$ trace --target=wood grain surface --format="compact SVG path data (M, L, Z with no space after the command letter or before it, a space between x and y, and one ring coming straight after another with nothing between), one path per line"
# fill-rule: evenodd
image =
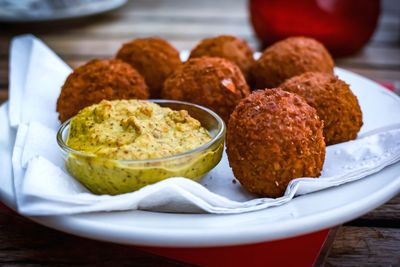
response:
M325 266L349 266L400 266L400 261L399 247L400 241L400 228L366 227L358 227L347 226L339 228L331 252L325 263Z
M143 252L131 246L126 246L96 241L80 238L54 230L45 227L34 223L12 212L0 207L0 266L109 266L187 266L187 265L158 256Z
M41 23L17 24L0 24L0 103L8 100L8 75L9 49L11 38L19 34L31 33L40 38L73 68L78 66L94 58L112 58L122 43L137 37L158 36L167 39L180 50L189 50L202 38L224 33L237 35L245 39L257 50L258 42L251 28L247 12L247 2L243 0L232 1L228 0L215 1L175 0L132 0L125 6L113 12L81 19ZM123 246L82 239L45 228L5 210L0 209L0 266L120 266L124 265L145 266L182 266L183 264ZM386 204L355 220L346 224L338 229L323 260L318 264L328 266L400 266L400 194ZM400 80L400 6L396 0L383 1L383 10L377 30L372 39L364 49L351 57L336 59L336 65L375 80L392 82ZM80 243L79 247L75 246L76 242Z

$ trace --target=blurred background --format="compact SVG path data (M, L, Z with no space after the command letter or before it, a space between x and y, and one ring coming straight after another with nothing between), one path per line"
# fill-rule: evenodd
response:
M41 39L74 69L94 58L108 58L113 57L122 44L136 38L156 36L166 39L180 51L190 50L204 38L223 34L236 35L246 40L255 51L260 51L275 42L289 36L303 35L315 38L324 43L335 58L336 65L375 80L400 94L400 0L394 0L207 0L24 0L0 0L0 104L8 99L9 49L12 38L17 35L30 33Z
M398 0L305 0L301 1L283 0L221 0L217 1L175 0L57 0L0 0L0 67L0 88L7 88L7 66L9 42L13 36L24 33L32 33L44 41L72 67L80 65L93 58L106 58L112 56L124 42L139 37L157 36L167 39L180 50L190 50L197 42L206 37L223 34L237 35L247 40L254 49L258 50L278 40L291 35L304 35L316 38L323 42L335 56L342 56L335 62L341 66L374 79L385 80L398 80L398 71L392 71L400 66L400 6ZM375 72L368 71L371 66L380 69ZM110 10L100 15L92 15Z

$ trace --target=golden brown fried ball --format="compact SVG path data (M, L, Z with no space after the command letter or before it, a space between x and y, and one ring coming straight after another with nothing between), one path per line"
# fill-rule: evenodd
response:
M202 57L203 56L218 57L227 59L233 62L239 67L247 80L251 65L254 64L253 51L247 43L247 42L240 38L235 36L227 35L222 35L216 37L208 38L204 39L191 51L190 58Z
M278 86L287 79L300 74L311 71L320 72L333 73L334 62L331 56L325 47L320 43L312 38L300 37L291 37L273 44L263 52L259 60L252 66L250 74L251 76L250 80L254 89L259 88L272 88Z
M324 122L324 135L326 144L330 145L355 139L362 125L362 113L357 98L352 92L348 84L331 74L327 73L317 73L309 72L289 79L280 86L283 90L298 94L304 98L308 104L315 108L319 116Z
M304 99L297 95L278 89L271 90L267 89L254 92L237 105L229 120L227 135L227 151L229 162L235 176L247 191L266 197L279 197L283 195L289 182L294 178L303 177L318 177L322 169L325 156L325 145L323 135L323 123L319 118L315 109L308 105Z
M115 57L132 65L144 78L149 88L151 98L159 98L165 79L177 68L182 64L179 56L179 52L169 43L167 41L160 38L145 38L141 39L137 39L124 44Z
M186 101L205 106L211 109L217 113L227 122L231 113L239 101L251 92L240 69L232 62L222 58L212 57L201 57L190 59L186 62L171 75L165 81L162 93L162 98L167 99Z
M142 76L134 69L130 65L119 60L93 60L74 70L67 78L62 88L57 103L57 111L59 114L59 119L63 122L77 114L82 108L98 103L104 99L110 100L119 99L147 99L149 94L148 89Z

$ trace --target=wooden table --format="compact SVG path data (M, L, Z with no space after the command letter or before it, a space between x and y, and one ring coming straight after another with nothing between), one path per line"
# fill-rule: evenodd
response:
M89 18L60 22L29 24L0 24L0 103L8 99L8 64L10 39L16 35L24 33L33 33L45 42L72 67L76 67L93 58L107 58L113 56L122 43L134 38L156 35L169 40L180 50L189 50L202 38L223 33L239 35L248 41L256 49L258 44L248 21L246 1L242 0L233 1L227 0L219 1L141 0L132 1L117 11ZM5 209L0 209L0 265L15 266L25 265L36 266L44 265L59 266L79 265L83 266L112 265L118 266L133 263L138 266L160 265L165 266L179 266L183 264L139 251L132 252L129 247L82 239L39 226ZM400 266L400 194L386 204L360 218L335 229L319 260L319 264L327 266ZM337 65L373 79L387 81L400 81L400 13L395 1L384 1L384 14L381 18L377 32L363 51L351 57L336 60ZM80 243L79 249L74 245Z

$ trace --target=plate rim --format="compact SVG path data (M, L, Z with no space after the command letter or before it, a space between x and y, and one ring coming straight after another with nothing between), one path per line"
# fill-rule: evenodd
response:
M104 241L124 244L146 246L179 247L211 247L239 245L270 241L302 235L331 227L353 219L362 215L379 206L387 201L400 192L400 173L388 184L380 188L372 194L367 195L358 201L348 203L343 206L317 213L295 218L296 224L294 227L287 224L293 224L293 220L275 221L267 223L267 227L260 225L248 227L243 227L234 231L230 228L215 228L209 229L205 232L193 229L189 237L187 232L182 232L177 229L166 232L160 232L165 230L161 229L137 227L132 224L127 231L121 225L117 228L107 228L108 222L94 222L82 215L46 216L32 216L27 218L42 225L78 236ZM381 91L393 97L400 103L400 97L373 81L365 77L344 69L336 67L335 74L342 72L369 83ZM13 208L13 204L10 199L14 196L10 196L8 204L6 198L1 197L1 200L8 206ZM226 217L231 215L219 214L214 216ZM5 108L4 106L9 105L7 100L0 108ZM400 161L393 166L400 166ZM139 213L147 211L131 211ZM318 220L314 219L318 216ZM277 225L281 227L273 227Z
M112 228L112 231L100 236L98 235L99 231L110 230L106 224L96 223L90 223L85 231L79 231L83 221L75 221L76 225L68 225L71 216L45 216L47 218L27 217L33 221L51 228L75 235L96 240L128 245L151 246L158 246L176 248L180 248L189 247L193 248L200 247L216 247L242 245L273 241L299 236L315 232L335 226L358 217L378 207L400 192L400 176L392 182L396 186L384 187L377 191L378 193L371 194L361 200L340 207L315 214L304 216L300 218L296 218L296 227L286 226L291 224L293 220L281 221L276 221L269 223L267 228L261 226L242 229L240 228L232 235L232 229L223 231L219 228L215 230L206 232L192 232L190 237L193 241L188 240L187 236L183 235L179 235L180 230L171 231L169 234L162 233L163 229L158 231L148 228L148 230L138 227L137 229L130 227L128 231L124 231L123 227L116 228ZM145 231L132 234L132 230ZM301 231L297 230L300 225L304 226ZM279 231L273 230L278 224ZM324 217L324 219L314 220L318 217ZM220 214L216 216L231 216ZM240 240L234 236L241 236ZM373 205L370 204L373 199ZM353 206L357 207L356 211ZM365 210L365 206L369 207ZM214 237L218 234L218 238ZM210 236L214 238L210 240Z

